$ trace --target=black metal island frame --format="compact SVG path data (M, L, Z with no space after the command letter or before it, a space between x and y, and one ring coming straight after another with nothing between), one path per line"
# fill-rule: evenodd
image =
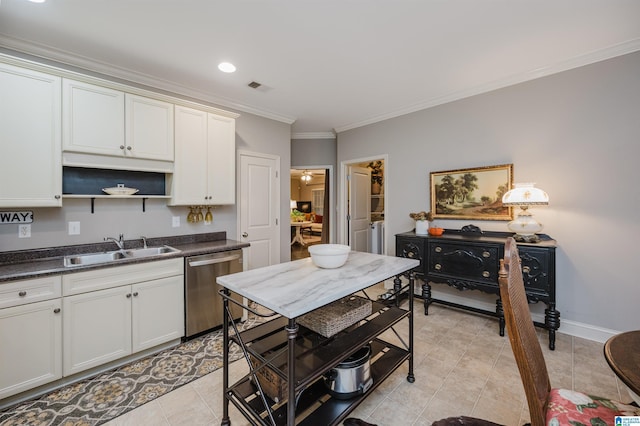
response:
M221 291L227 312L231 303L236 303L229 293L234 292L270 310L279 317L241 332L227 314L223 326L223 426L230 425L229 403L233 404L252 425L337 425L381 383L404 362L409 361L407 381L414 382L413 349L413 302L414 268L419 264L418 260L356 252L351 252L345 265L335 269L322 269L315 266L309 258L220 277L216 281L225 288ZM358 293L369 299L366 289L387 279L393 279L395 293L409 292L408 308L400 308L397 304L372 301L372 313L362 320L340 332L327 338L299 324L297 318L337 300ZM361 394L348 399L337 398L331 395L323 380L325 374L367 344L371 346L371 369L372 386ZM239 346L249 367L249 373L232 384L229 383L229 348L233 343ZM264 384L274 384L282 398L274 397L273 392L265 392ZM394 327L407 323L408 341L397 331ZM267 376L271 378L271 383L264 383ZM404 274L409 280L400 279Z

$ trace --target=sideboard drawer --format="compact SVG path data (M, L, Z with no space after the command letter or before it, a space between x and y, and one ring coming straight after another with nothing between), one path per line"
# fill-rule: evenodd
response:
M428 241L428 274L445 278L469 279L485 283L497 285L497 276L499 268L499 246L495 245L478 245L448 242L444 240Z

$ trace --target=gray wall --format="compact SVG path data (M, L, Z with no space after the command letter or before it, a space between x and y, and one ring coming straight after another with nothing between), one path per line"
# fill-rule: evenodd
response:
M237 239L237 210L235 205L215 207L212 211L214 216L214 222L210 225L187 223L186 218L189 211L187 207L168 207L165 199L151 199L146 201L146 212L142 213L142 201L138 199L96 199L95 204L95 213L91 214L90 199L63 199L63 208L15 209L1 209L5 211L33 210L32 238L19 239L17 225L13 224L0 225L0 251L6 251L98 242L107 236L116 236L122 232L127 240L143 235L150 238L154 237L225 231L229 239ZM290 125L243 112L235 111L241 114L236 121L236 148L261 153L265 153L280 156L280 176L288 177L281 180L281 217L289 218L289 207ZM139 87L143 86L117 79L44 60L43 63ZM281 228L281 253L289 253L289 226ZM67 221L79 221L81 225L81 235L68 236ZM187 99L231 111L231 109L200 100L184 97ZM172 227L172 216L180 216L181 227L177 228ZM36 58L26 55L15 55L33 60ZM158 92L181 97L158 89Z
M514 163L514 182L534 182L550 194L550 206L531 210L545 226L544 232L557 239L557 297L563 329L576 334L640 329L637 304L640 300L640 289L636 267L637 261L636 239L640 234L640 223L637 218L640 207L640 192L636 183L640 144L640 53L634 53L514 86L344 132L338 135L338 163L387 152L390 160L385 164L387 205L386 222L389 228L388 253L395 253L393 235L414 228L408 212L430 210L429 172L506 163ZM492 302L495 298L487 298L474 292L460 293L445 286L433 286L437 292ZM478 221L474 223L486 230L507 231L505 222ZM438 221L442 227L457 229L471 221ZM543 306L535 306L533 311L542 312Z
M291 161L292 167L314 165L333 165L336 170L336 162L337 144L336 139L291 139Z

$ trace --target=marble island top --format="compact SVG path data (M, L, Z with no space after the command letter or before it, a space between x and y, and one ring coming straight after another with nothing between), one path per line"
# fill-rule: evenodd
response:
M269 266L239 273L217 277L217 283L287 318L294 318L411 269L419 265L419 260L351 251L345 265L335 269L324 269L316 267L309 258Z

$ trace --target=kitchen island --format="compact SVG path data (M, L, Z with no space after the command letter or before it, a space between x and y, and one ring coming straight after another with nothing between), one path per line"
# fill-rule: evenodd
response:
M226 311L233 300L229 298L230 290L272 311L281 317L240 333L226 314L223 327L223 394L224 400L222 425L230 425L229 402L233 403L252 424L269 425L338 425L368 394L405 361L409 362L408 381L413 382L413 269L420 264L418 260L356 252L351 252L345 265L335 269L322 269L315 266L309 258L220 277L216 280L224 289ZM326 338L298 324L296 318L344 297L360 292L367 298L366 289L389 278L394 278L394 289L398 292L408 290L409 298L408 309L373 302L371 315L336 335ZM323 375L367 344L371 344L371 375L374 383L365 393L347 400L331 397L324 385ZM240 346L250 367L250 373L233 384L229 385L229 346L232 342ZM283 400L275 401L265 394L256 373L266 368L275 381L286 384ZM408 327L408 342L404 341L393 327L405 319ZM401 345L391 343L379 336L389 328L400 339ZM409 282L403 285L400 276L407 273Z

